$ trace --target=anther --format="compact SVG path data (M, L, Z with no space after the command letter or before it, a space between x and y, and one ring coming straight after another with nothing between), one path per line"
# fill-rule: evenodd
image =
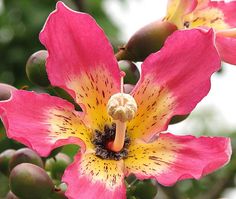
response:
M108 114L115 120L118 120L122 122L131 121L129 120L133 119L137 111L137 106L136 102L132 96L128 94L122 93L118 93L113 95L112 95L108 102L107 107Z

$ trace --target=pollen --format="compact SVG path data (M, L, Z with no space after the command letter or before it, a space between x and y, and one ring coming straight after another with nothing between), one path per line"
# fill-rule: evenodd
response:
M130 144L130 140L126 135L123 148L119 152L115 152L109 149L109 143L113 142L114 138L115 140L116 124L115 126L114 122L110 128L108 125L105 125L104 130L104 132L98 131L100 130L95 130L93 141L92 141L95 146L95 152L96 156L100 157L101 159L118 160L126 158L128 155L128 147Z

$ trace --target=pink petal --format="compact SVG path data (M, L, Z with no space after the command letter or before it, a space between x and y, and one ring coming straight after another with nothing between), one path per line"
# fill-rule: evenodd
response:
M227 2L221 1L202 0L200 1L199 1L197 6L192 12L187 15L186 14L183 18L183 26L187 21L189 29L190 28L201 27L213 28L216 30L224 30L236 27L236 18L235 14L236 8L236 2L234 1Z
M74 11L65 6L62 2L57 2L57 8L49 17L40 35L40 40L45 46L49 52L49 56L47 60L47 70L50 81L52 85L61 87L71 94L87 113L88 119L94 128L99 128L99 126L104 126L104 122L108 120L108 116L106 112L106 103L112 94L117 93L120 89L120 71L111 46L102 29L98 26L93 18L87 14ZM104 121L100 119L104 117ZM94 112L96 110L96 115Z
M108 160L104 160L90 153L87 154L79 154L75 157L75 161L67 168L64 174L62 181L66 182L68 188L66 192L66 196L70 199L86 199L90 198L103 199L126 199L126 193L125 186L123 180L124 177L123 172L123 161Z
M128 158L125 161L125 166L128 174L133 173L140 179L155 178L161 185L170 186L180 180L192 178L198 179L216 170L223 166L229 161L231 154L231 146L229 138L219 137L201 137L197 138L193 136L176 136L169 133L165 134L160 134L158 138L154 142L148 143L141 142L134 145L130 146Z
M47 94L37 94L33 92L17 90L12 93L12 96L9 100L0 102L1 118L7 131L7 136L22 143L38 152L40 155L45 156L49 155L50 151L60 146L68 144L79 144L85 150L84 142L89 146L90 142L89 135L89 131L83 122L78 112L74 111L73 105L66 101L59 98L50 96Z
M236 38L228 37L218 34L217 33L216 41L216 45L222 60L228 63L236 65Z
M231 1L227 2L221 1L211 1L209 0L208 7L216 8L222 11L224 15L224 21L229 25L232 27L236 27L236 14L235 16L236 8L236 1Z
M185 115L190 113L201 99L206 96L210 89L210 77L215 71L219 70L221 65L219 57L214 45L212 31L205 32L194 29L196 30L177 31L168 38L163 48L158 52L151 55L143 62L141 76L140 80L132 92L133 95L138 105L138 111L135 118L128 124L128 129L129 135L133 138L137 138L144 137L147 141L155 134L167 129L166 128L170 118L175 115Z

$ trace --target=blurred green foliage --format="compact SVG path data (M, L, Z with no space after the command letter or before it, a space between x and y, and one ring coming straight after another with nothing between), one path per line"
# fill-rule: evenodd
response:
M28 83L25 73L25 64L28 57L34 52L38 50L43 48L38 39L38 35L49 13L53 10L55 2L46 0L42 1L38 0L34 1L23 0L19 1L10 0L1 1L2 3L0 14L0 54L1 58L0 67L1 71L0 74L0 82L8 83L17 86L21 86Z
M52 12L55 8L55 1L49 0L9 0L0 0L0 55L1 59L0 66L0 82L6 83L20 87L26 84L31 85L27 79L25 73L25 65L28 58L34 52L44 48L39 41L38 36L50 12ZM98 23L104 30L113 44L117 44L118 40L119 30L112 20L108 18L103 5L104 2L100 0L85 0L87 1L79 0L63 0L67 5L74 9L89 13L96 19Z

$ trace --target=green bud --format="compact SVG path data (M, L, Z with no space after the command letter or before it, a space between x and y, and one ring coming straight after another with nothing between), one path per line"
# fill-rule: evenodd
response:
M72 162L70 158L70 157L65 154L62 153L58 153L55 157L56 158L51 158L46 161L45 165L45 169L51 173L52 178L60 180L64 172L68 165Z
M35 152L32 150L28 148L23 148L18 150L17 150L12 157L9 163L9 167L10 171L17 165L23 163L30 163L39 166L39 167L43 168L43 162L39 155Z
M5 199L20 199L18 197L14 195L11 191L9 191Z
M11 149L7 149L9 150L6 150L0 154L0 172L1 172L6 175L9 175L9 162L13 155L14 155L15 151L16 150Z
M160 50L168 36L172 34L173 32L177 30L177 27L173 24L169 22L159 20L145 26L139 30L132 36L128 42L124 47L120 48L120 50L116 55L117 59L120 60L143 61L148 55L159 50Z
M126 74L124 78L124 83L127 84L136 84L140 77L140 73L136 65L130 61L126 60L121 60L123 61L119 61L118 64L121 70L125 72Z
M130 184L137 181L137 179L135 175L134 174L130 174L127 178L126 176L126 181L129 185Z
M134 86L135 85L129 84L124 84L124 93L128 94L133 90Z
M151 199L155 197L157 193L157 186L156 182L155 182L152 180L142 180L144 181L139 181L139 182L135 184L135 187L134 196L141 199Z
M0 83L0 101L2 100L6 100L10 98L11 96L11 91L16 90L16 88L10 85L2 83Z
M48 52L45 50L41 50L37 52L30 56L26 64L26 73L30 81L35 84L42 87L46 87L50 86L50 82L49 82L46 70L46 59L48 55Z
M189 115L189 114L185 115L177 115L172 117L170 123L171 124L175 124L181 122L186 119Z
M20 198L25 199L44 199L46 198L53 193L54 187L52 181L46 172L41 168L35 165L27 163L23 163L18 165L12 170L9 178L10 182L10 188L13 193Z

